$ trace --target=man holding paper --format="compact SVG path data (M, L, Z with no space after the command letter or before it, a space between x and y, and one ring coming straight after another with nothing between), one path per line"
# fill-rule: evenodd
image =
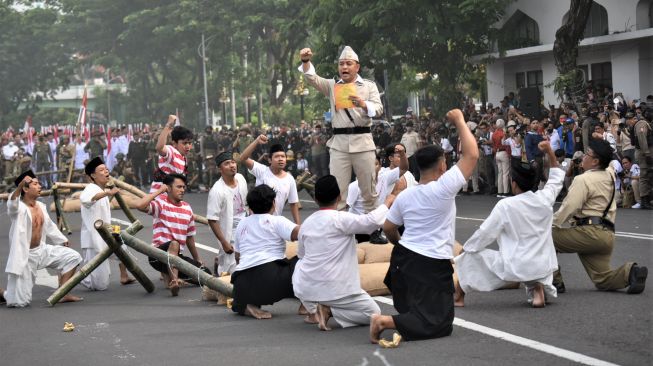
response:
M338 68L340 79L336 81L318 76L311 62L312 52L310 48L305 48L300 51L300 56L302 63L298 70L304 73L307 82L329 98L333 118L332 122L333 136L326 144L330 149L330 174L336 177L342 196L340 209L344 208L352 169L357 177L361 194L364 199L364 212L371 212L377 205L377 199L375 171L375 146L370 129L372 118L380 116L383 110L378 89L375 83L364 79L358 75L360 67L358 56L349 46L345 46L339 58Z

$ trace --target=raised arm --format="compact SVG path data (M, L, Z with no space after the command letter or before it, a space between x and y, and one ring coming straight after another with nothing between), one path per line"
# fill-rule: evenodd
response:
M240 156L240 162L245 164L246 168L251 170L254 165L254 161L250 157L256 148L260 144L267 144L268 140L267 136L261 134L249 145L245 149Z
M409 169L409 164L405 149L400 145L396 145L395 150L395 152L399 154L400 160L399 167L398 165L400 172L400 176L403 176Z
M167 154L165 152L165 148L167 141L167 139L171 132L177 119L176 115L169 115L166 125L161 132L158 138L156 146L156 150L158 154L163 156Z
M474 137L471 131L466 125L462 111L459 109L453 109L447 113L447 117L450 122L454 123L457 129L462 148L462 155L457 164L465 179L469 179L471 176L477 163L479 156L478 146Z

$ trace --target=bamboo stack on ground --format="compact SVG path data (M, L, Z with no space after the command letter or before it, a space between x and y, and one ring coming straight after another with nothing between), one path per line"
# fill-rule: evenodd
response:
M210 275L180 258L175 256L169 256L167 252L151 245L127 233L123 232L122 237L125 244L126 245L143 254L156 259L164 263L168 262L180 271L188 276L195 278L199 277L199 282L201 286L205 286L228 297L233 297L233 286Z
M106 224L101 220L97 220L94 225L96 229L108 245L113 251L122 263L124 264L128 271L132 273L136 279L146 290L149 293L154 292L155 286L130 255L121 245L123 244L117 241L115 236L111 234L111 227ZM137 228L137 230L132 230L133 234L144 227L138 220L135 220L129 228Z
M56 305L60 300L85 278L93 272L99 265L110 257L115 252L110 245L102 251L90 261L78 269L76 273L65 283L52 294L46 301L52 306ZM144 227L139 221L135 222L125 230L125 231L135 234ZM150 282L151 286L146 288L147 292L152 292L154 289L154 285Z

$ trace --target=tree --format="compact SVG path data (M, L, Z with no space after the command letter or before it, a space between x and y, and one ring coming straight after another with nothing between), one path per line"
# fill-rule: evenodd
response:
M584 32L593 1L591 0L571 0L570 8L567 20L556 32L556 37L553 50L554 59L559 75L554 82L554 90L558 94L560 99L564 102L566 93L570 93L572 97L582 93L583 83L583 72L577 67L578 47L579 43L584 37Z
M438 75L435 91L436 104L434 111L441 116L448 109L461 104L460 86L468 74L473 71L470 56L489 52L497 31L491 26L499 20L506 6L512 0L464 0L441 2L433 2L428 0L390 1L367 0L355 2L343 2L335 0L323 0L313 14L313 24L323 24L318 28L321 43L319 59L329 61L337 57L336 48L346 44L351 45L359 54L363 66L372 69L376 80L380 80L383 70L387 69L395 78L401 73L401 64L407 64L430 76ZM432 77L425 77L418 87L424 88L436 80ZM411 80L416 75L407 75Z
M56 9L48 8L29 8L19 11L12 7L10 2L2 1L0 5L0 84L0 120L6 126L9 122L22 123L25 117L17 113L19 106L25 105L28 109L47 95L53 95L55 91L69 84L73 68L71 57L72 52L68 46L60 41L61 28L60 23L60 16ZM12 121L7 121L8 117L12 117Z

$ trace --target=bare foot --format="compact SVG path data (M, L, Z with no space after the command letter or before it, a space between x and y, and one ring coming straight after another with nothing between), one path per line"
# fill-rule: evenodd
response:
M538 283L534 286L533 293L533 299L532 306L535 308L541 308L545 307L545 299L544 290L542 284Z
M318 318L317 313L313 314L309 314L304 318L304 322L308 324L318 324Z
M259 307L254 305L248 304L247 305L244 314L260 320L263 319L271 319L273 315L269 312L263 310Z
M331 318L332 314L330 308L327 306L319 304L317 308L317 316L318 326L320 330L325 331L330 331L331 329L328 325L328 320Z
M174 297L178 296L180 287L179 282L178 280L171 280L168 286L173 297Z
M378 344L380 336L381 333L384 329L382 325L382 315L378 314L372 314L370 320L370 339L371 343L376 344Z
M457 307L464 307L464 300L465 294L457 283L456 283L454 295L454 306Z
M59 299L59 303L76 302L83 301L83 298L81 297L76 296L72 295L65 295L60 301Z
M298 315L310 315L309 313L303 304L300 303L300 305L298 309Z
M135 282L135 279L128 277L126 278L122 278L120 281L121 284L123 285L127 285L131 284Z

